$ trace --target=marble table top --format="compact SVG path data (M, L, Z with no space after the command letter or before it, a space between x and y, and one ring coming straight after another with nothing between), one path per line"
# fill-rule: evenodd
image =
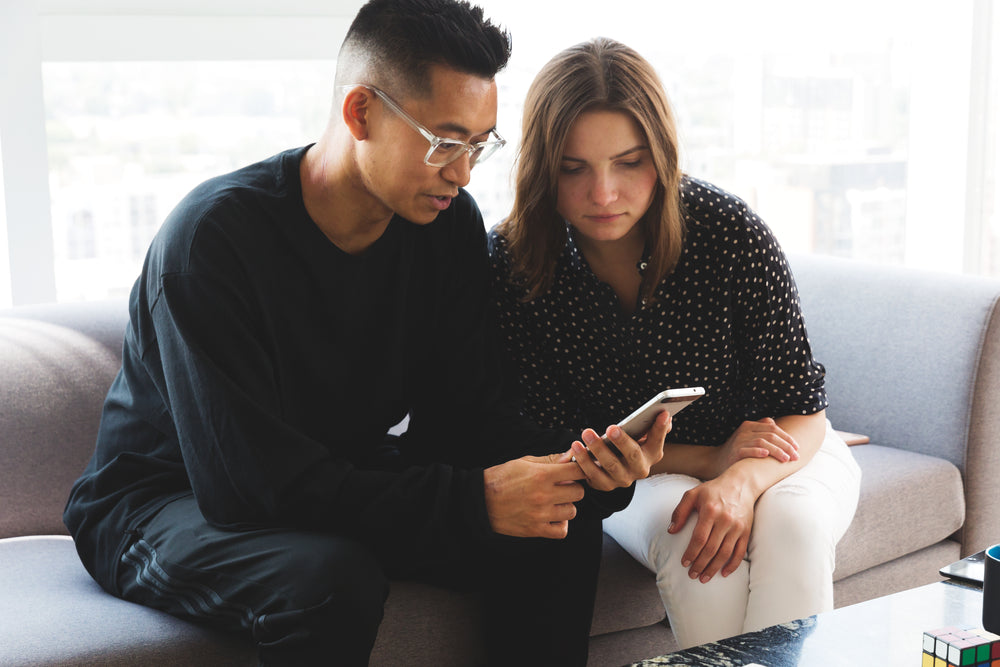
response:
M845 665L868 665L917 667L921 664L922 632L946 626L981 627L982 593L980 588L949 581L943 581L839 609L800 620L635 663L632 667L655 667L663 665L682 665L702 667L746 667L757 664L766 667L839 667Z

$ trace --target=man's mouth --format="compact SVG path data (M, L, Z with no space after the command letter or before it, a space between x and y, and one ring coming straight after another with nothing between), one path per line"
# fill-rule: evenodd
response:
M453 198L454 197L448 196L431 195L430 198L438 210L444 210L448 208Z

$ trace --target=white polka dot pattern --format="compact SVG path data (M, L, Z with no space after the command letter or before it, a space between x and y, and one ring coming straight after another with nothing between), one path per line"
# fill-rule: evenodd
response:
M551 292L529 302L521 302L522 289L510 283L506 241L495 232L489 236L502 337L521 374L527 414L544 426L602 430L625 416L664 388L702 385L707 395L678 415L668 441L715 446L724 442L743 420L794 414L811 414L827 407L823 366L814 360L802 320L796 287L783 253L771 231L743 201L706 182L686 177L681 184L687 224L684 250L676 270L661 283L651 304L641 304L631 316L623 315L612 287L595 278L571 236L558 263Z

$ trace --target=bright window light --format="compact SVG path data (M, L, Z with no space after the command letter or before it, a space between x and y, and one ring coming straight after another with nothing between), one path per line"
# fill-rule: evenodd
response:
M315 141L326 124L332 96L334 64L330 61L292 62L239 62L154 62L46 63L43 71L45 91L57 294L60 301L100 299L127 295L141 267L147 246L167 214L190 189L204 180L267 157L282 150Z
M11 282L6 214L6 202L4 192L3 161L0 159L0 307L4 308L12 306Z

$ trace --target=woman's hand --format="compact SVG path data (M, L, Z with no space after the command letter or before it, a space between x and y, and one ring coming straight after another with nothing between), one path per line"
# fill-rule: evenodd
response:
M708 475L708 479L718 477L736 461L747 458L763 458L772 457L780 462L796 461L799 457L799 445L792 436L778 426L774 419L765 418L760 420L743 422L723 445L717 448L712 474Z
M723 576L727 576L736 570L746 553L752 527L756 497L738 478L725 475L703 483L685 493L673 513L668 531L674 535L682 529L693 512L697 513L697 521L689 544L682 557L682 565L689 569L689 576L706 584L720 569Z
M756 501L768 488L806 465L821 446L826 429L825 411L808 415L792 415L779 417L777 421L768 418L743 423L719 450L701 461L694 475L707 480L685 493L673 513L668 532L675 534L682 530L695 511L697 516L691 539L682 557L682 562L692 577L707 583L717 572L727 576L736 570L746 554L752 528ZM689 448L688 457L696 457ZM693 474L682 468L678 472Z

